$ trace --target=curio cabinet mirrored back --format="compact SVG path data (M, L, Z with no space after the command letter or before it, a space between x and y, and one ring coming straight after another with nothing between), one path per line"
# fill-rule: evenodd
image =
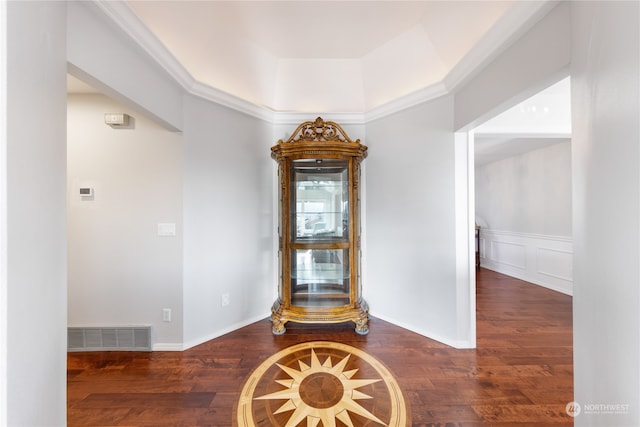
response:
M271 148L272 158L278 162L279 188L279 260L278 297L272 308L273 334L285 333L285 322L320 323L354 321L356 333L368 334L368 306L362 298L360 231L360 165L367 153L367 147L350 139L338 124L318 118L313 122L302 123L287 141L281 140Z

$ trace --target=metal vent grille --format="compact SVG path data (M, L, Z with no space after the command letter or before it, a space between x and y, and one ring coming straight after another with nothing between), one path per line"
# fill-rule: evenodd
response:
M125 351L151 351L151 326L135 326L131 327L68 327L68 351L106 351L110 350Z

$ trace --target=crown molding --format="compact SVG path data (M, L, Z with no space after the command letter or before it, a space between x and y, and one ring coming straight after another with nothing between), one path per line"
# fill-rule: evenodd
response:
M274 112L273 123L275 125L297 125L301 123L317 117L321 117L327 121L334 121L339 123L342 125L361 125L365 124L365 116L363 113L355 112L335 112L331 113L327 112Z
M491 132L484 132L480 130L474 130L474 134L477 139L502 139L506 137L510 139L554 139L569 140L573 137L571 132L558 130L556 131L551 131L547 130L539 132L529 132L509 131L509 130L498 132L493 131Z
M439 82L413 92L374 108L365 113L365 122L373 121L425 102L429 101L448 94L449 93L446 87L442 82Z
M190 92L196 81L188 71L144 24L126 3L120 0L93 0L93 2L102 13L114 23L152 58L157 63L176 81L186 90Z
M268 122L272 123L276 114L274 111L264 106L261 106L203 83L196 81L190 88L188 92L193 95L215 103L243 113Z
M188 93L227 107L254 117L271 122L273 121L273 111L268 108L254 104L241 98L195 80L187 70L164 45L146 26L126 3L120 0L94 0L94 3L101 12L114 23L138 45L157 63Z
M468 81L481 69L529 29L559 2L552 0L547 0L532 2L517 2L453 69L439 82L407 94L384 104L362 112L315 113L275 111L269 107L256 104L219 89L195 80L187 70L144 24L123 0L92 0L98 9L139 46L156 62L188 93L276 125L284 125L297 124L311 117L322 116L346 124L364 124L454 92Z

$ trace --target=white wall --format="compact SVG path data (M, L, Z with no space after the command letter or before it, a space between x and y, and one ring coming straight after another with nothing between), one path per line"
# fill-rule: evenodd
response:
M575 277L574 303L575 399L581 406L581 412L575 419L576 426L640 426L640 316L638 308L640 300L640 135L638 121L640 116L639 95L640 10L638 2L572 2L572 74L573 148L574 263ZM620 414L599 414L588 405L629 405L619 408Z
M457 312L455 231L453 97L444 97L369 123L366 128L366 143L369 147L366 182L366 281L363 285L363 294L369 303L372 314L451 345L465 346L470 337L458 335Z
M487 228L522 233L567 237L572 235L571 182L571 145L569 140L564 142L477 167L475 172L476 194L476 212L478 217L483 219Z
M0 423L12 426L27 426L64 425L66 416L66 213L65 205L66 75L65 46L66 2L7 2L7 124L6 169L6 200L1 201L6 208L6 235L1 236L6 249L6 321L6 372L0 372L0 376L6 376L6 413L0 414Z
M362 82L362 62L357 59L279 59L276 76L274 101L272 105L275 110L288 111L293 105L299 111L328 111L332 106L341 105L341 111L347 112L351 111L360 112L364 110L363 93L364 87L360 85L352 85L353 81ZM304 79L300 77L304 72Z
M572 293L573 277L572 266L571 145L569 140L477 167L475 172L476 194L476 221L480 226L480 252L481 266L568 294Z
M7 78L7 45L6 41L7 29L7 2L0 2L0 45L0 415L0 425L6 425L7 421L7 359L8 307L7 296L8 288L6 271L7 263L7 243L6 239L7 227L7 196L6 192L7 188L6 177L7 155L7 92L6 88Z
M182 338L182 135L163 128L143 115L131 110L103 95L70 95L67 104L67 137L68 257L68 322L70 326L152 325L154 348L181 348ZM122 112L132 116L131 126L119 129L104 124L104 113ZM176 223L176 236L158 236L157 223ZM79 196L79 187L93 187L95 197L84 199ZM172 322L163 322L162 308L172 309Z
M273 143L272 126L265 122L198 98L187 96L185 100L184 137L184 327L184 342L186 347L193 346L269 315L276 291L273 273L274 260L273 243L273 161L270 157L270 147ZM229 294L230 304L225 307L221 306L221 294Z

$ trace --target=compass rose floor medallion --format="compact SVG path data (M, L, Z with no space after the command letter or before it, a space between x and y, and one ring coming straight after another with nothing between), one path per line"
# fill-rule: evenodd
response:
M411 425L407 409L399 386L384 365L362 350L337 342L307 342L284 349L270 357L257 367L245 383L237 407L237 427L272 426L293 427L376 426L405 427Z

